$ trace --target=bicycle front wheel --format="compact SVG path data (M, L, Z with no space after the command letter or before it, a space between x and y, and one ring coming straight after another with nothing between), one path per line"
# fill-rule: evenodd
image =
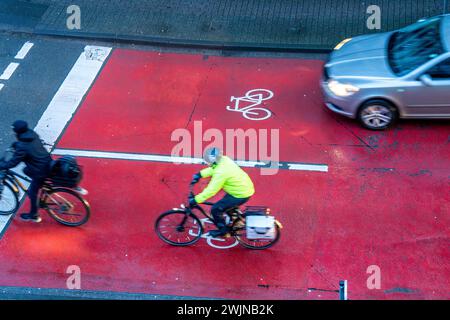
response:
M177 246L186 246L194 244L200 239L203 232L202 224L199 218L192 214L188 214L184 211L171 210L162 214L155 222L155 231L159 238L170 245Z
M14 191L14 189L7 183L2 184L4 185L0 185L0 215L10 215L14 213L15 213L19 206L18 195L18 193Z
M271 117L272 113L268 110L263 108L251 108L242 113L244 114L243 115L246 119L251 120L258 121L265 120Z
M64 225L73 227L80 226L86 223L90 216L90 207L87 201L81 197L78 193L70 189L60 188L56 188L46 192L41 201L41 207L45 209L53 219Z
M249 249L258 250L268 249L278 242L280 238L281 233L280 232L280 228L277 223L275 226L275 239L249 239L247 236L246 226L245 221L245 217L238 217L240 218L235 220L232 226L234 236L238 241L241 245Z

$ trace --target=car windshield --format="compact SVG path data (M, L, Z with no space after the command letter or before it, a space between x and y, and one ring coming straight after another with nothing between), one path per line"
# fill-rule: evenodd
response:
M396 32L391 37L389 45L389 64L396 75L402 76L416 69L430 60L444 53L444 49L441 37L441 18L437 17L419 22Z

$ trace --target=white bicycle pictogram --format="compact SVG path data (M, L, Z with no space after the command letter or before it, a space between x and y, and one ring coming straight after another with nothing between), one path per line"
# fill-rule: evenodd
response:
M232 111L238 112L242 112L243 116L247 119L256 121L265 120L271 117L272 113L271 111L265 108L259 107L264 101L273 98L274 94L272 91L265 89L254 89L249 91L242 97L236 97L232 96L230 101L235 103L234 106L227 106L227 110ZM244 107L240 107L240 103L251 103Z
M220 238L213 238L207 235L207 234L203 234L202 233L201 238L206 239L208 245L214 248L219 249L229 249L234 247L238 245L240 243L236 240L230 245L224 244L226 245L220 244L228 241L226 240L228 239ZM203 224L209 224L214 225L214 223L208 218L202 218L204 219L200 219ZM189 230L189 234L192 236L196 236L196 234L191 230ZM229 223L229 217L226 217L226 223ZM213 243L216 242L217 244ZM233 239L235 238L230 238Z

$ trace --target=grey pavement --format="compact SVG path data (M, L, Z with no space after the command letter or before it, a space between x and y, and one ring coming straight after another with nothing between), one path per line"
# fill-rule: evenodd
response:
M0 5L0 30L9 31L23 30L39 34L85 37L115 41L137 41L157 44L200 45L214 47L260 48L279 50L328 50L344 38L366 33L387 31L402 27L422 18L450 12L450 2L445 0L375 0L371 1L349 0L2 0L6 5ZM371 30L367 29L367 8L371 5L378 5L381 10L381 30ZM81 11L81 30L68 30L67 25L67 8L71 5L78 5Z

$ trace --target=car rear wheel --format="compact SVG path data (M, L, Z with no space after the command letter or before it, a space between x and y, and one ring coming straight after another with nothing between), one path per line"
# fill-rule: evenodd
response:
M387 101L381 100L374 100L366 102L359 111L358 115L358 119L363 126L368 129L375 130L383 130L387 128L396 120L397 116L397 111L395 107Z

